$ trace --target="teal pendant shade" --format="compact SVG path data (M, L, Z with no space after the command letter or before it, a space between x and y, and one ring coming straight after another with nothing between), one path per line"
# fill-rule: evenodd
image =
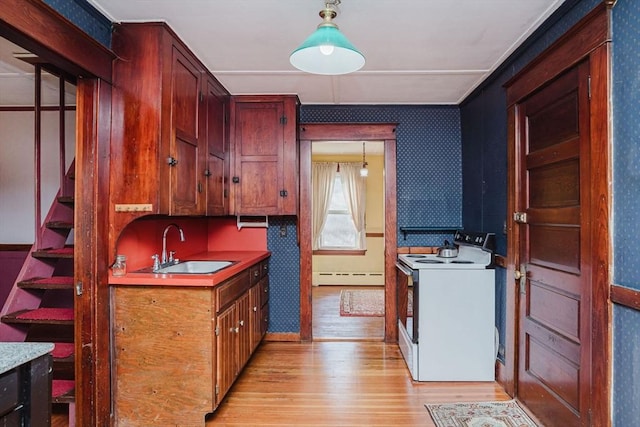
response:
M326 20L318 26L317 30L308 37L290 56L290 63L296 68L309 73L324 75L338 75L350 73L358 70L364 66L365 58L348 40L331 20L336 15L334 11L326 9L319 14Z

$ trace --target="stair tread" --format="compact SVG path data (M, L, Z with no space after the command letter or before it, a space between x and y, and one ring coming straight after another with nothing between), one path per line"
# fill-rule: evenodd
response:
M66 343L56 342L54 344L54 348L51 353L51 354L54 359L61 359L59 360L71 358L74 356L75 348L75 343Z
M59 203L68 204L73 204L74 202L74 197L72 196L61 196L57 198L57 199Z
M73 282L74 278L71 276L54 276L46 278L37 277L25 280L18 283L18 286L23 289L69 289L73 288Z
M66 380L54 379L52 382L52 403L67 403L75 401L75 380Z
M36 309L30 309L22 310L2 316L2 322L7 323L28 323L51 324L65 324L72 325L74 320L74 308L38 308Z
M51 221L46 224L47 228L52 229L65 229L65 230L74 228L74 224L72 222L66 221Z
M62 248L47 248L38 250L33 252L32 256L36 258L74 258L74 246L67 246Z

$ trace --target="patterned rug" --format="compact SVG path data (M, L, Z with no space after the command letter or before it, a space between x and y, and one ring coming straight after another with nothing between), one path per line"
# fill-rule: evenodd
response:
M342 290L340 297L340 316L365 317L380 317L384 316L384 289L358 289L354 290ZM409 293L408 316L412 316L412 293Z
M515 400L509 401L442 404L427 404L425 405L437 427L539 427L520 407Z

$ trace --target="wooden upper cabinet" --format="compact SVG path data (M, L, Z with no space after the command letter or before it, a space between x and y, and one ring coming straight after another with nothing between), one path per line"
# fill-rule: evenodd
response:
M206 195L204 191L205 181L204 173L206 157L206 139L199 134L199 120L201 108L202 69L174 45L171 73L171 106L169 143L170 147L166 165L161 164L161 168L165 167L169 173L169 215L205 214Z
M223 121L225 116L217 113L210 117L209 87L215 83L216 101L228 99L228 94L165 23L128 23L115 25L112 47L118 58L114 62L114 101L111 168L111 189L113 210L119 205L150 205L150 210L129 213L128 221L145 214L184 215L203 215L207 213L209 185L209 151L210 139L215 139L216 155L224 160L224 133L219 130L225 123L213 124L215 120ZM209 139L209 128L216 136Z
M206 102L206 136L208 149L207 154L207 163L205 172L207 193L207 201L206 214L214 216L227 215L229 211L228 194L229 159L228 146L228 119L229 97L221 86L213 77L209 77L206 82L205 98Z
M298 161L297 122L299 102L297 96L233 96L231 100L231 135L233 159L230 175L232 182L230 186L232 208L230 212L237 215L297 215L298 202Z

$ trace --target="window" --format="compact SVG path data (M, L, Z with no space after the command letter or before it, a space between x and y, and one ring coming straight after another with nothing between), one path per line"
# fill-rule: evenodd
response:
M351 215L349 211L340 173L336 173L332 195L330 201L326 221L321 233L319 249L330 250L338 250L361 249L359 243L358 232L355 226Z

